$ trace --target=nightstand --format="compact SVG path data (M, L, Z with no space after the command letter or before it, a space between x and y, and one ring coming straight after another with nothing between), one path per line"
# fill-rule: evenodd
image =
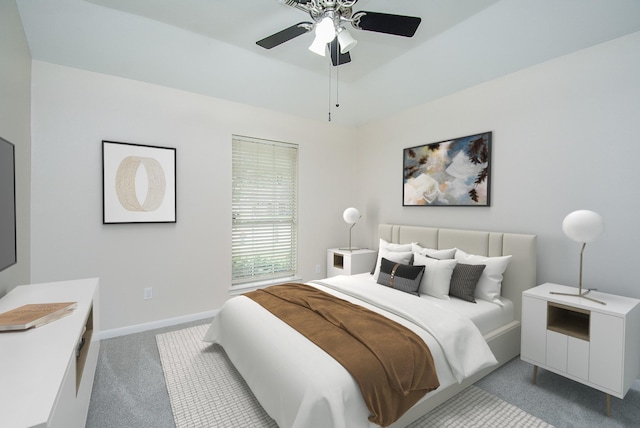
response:
M640 372L640 300L592 291L589 296L607 303L603 305L577 296L554 295L550 291L574 293L576 288L550 283L546 283L523 292L521 330L521 359L534 365L533 380L535 384L538 366L606 393L606 412L610 417L610 395L623 399Z
M366 249L355 249L351 251L340 249L329 249L327 252L327 277L342 275L352 275L367 272L371 272L377 260L377 251Z

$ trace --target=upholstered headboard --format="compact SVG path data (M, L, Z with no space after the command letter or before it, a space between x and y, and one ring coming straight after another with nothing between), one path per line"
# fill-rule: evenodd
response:
M469 253L492 257L496 256L511 255L512 257L505 272L502 287L502 295L512 301L514 305L516 319L521 320L522 291L537 285L536 280L537 248L536 250L536 235L479 231L385 224L380 224L378 230L379 238L394 243L407 243L416 242L425 247L439 249L457 247Z

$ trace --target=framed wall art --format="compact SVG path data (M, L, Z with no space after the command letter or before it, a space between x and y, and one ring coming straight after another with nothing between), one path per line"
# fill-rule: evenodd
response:
M403 206L490 206L491 152L492 132L482 133L404 149L403 154Z
M176 223L176 149L172 148L107 141L102 141L103 167L103 224L122 223Z

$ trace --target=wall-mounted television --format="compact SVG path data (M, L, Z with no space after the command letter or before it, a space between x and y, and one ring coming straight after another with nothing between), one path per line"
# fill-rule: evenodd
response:
M0 137L0 271L1 271L13 265L17 262L16 222L15 183L15 146L8 141Z

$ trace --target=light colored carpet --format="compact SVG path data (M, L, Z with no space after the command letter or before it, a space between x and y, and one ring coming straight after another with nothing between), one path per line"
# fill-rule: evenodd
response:
M157 335L156 339L175 422L177 428L226 427L277 427L276 423L269 417L259 404L220 346L207 344L201 340L208 326L202 325ZM531 427L550 427L552 426L489 393L475 386L471 386L410 425L411 428L466 427L492 427L496 428Z

